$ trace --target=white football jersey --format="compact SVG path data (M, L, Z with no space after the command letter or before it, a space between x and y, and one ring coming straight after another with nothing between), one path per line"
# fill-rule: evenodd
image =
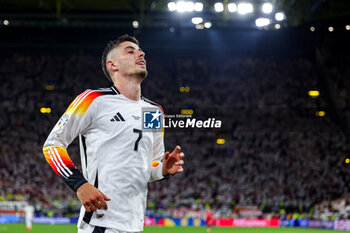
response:
M30 205L26 205L24 209L25 213L25 218L31 220L34 214L34 210L35 211L34 207Z
M52 130L44 145L43 150L46 159L55 172L75 191L87 181L95 186L112 200L107 202L108 209L87 213L82 206L78 227L84 222L97 226L135 232L143 230L147 193L147 186L149 181L162 179L162 160L164 153L163 130L159 132L148 132L142 131L142 107L153 107L163 111L160 106L142 97L140 101L133 101L120 94L115 87L96 90L88 90L79 95L71 104ZM66 150L67 146L80 134L80 145L83 173L79 171L69 157Z

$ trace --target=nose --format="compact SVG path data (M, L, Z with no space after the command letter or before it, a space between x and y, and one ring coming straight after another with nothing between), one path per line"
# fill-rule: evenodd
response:
M140 57L144 58L145 56L145 52L144 52L141 50L139 50L138 58L139 57Z

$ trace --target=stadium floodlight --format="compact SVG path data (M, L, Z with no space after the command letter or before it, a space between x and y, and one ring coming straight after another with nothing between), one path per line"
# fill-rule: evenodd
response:
M277 30L281 28L281 25L279 24L275 24L275 29L277 29Z
M318 97L320 93L318 90L310 90L308 93L310 97Z
M228 6L228 11L231 12L236 12L237 10L237 5L234 3L229 3Z
M224 8L223 3L219 2L218 2L214 4L214 8L216 12L223 12Z
M199 30L200 30L204 29L204 25L202 24L198 24L194 26L196 27L195 28Z
M199 2L196 2L194 5L194 10L197 12L201 12L203 9L203 3Z
M216 143L220 145L225 144L225 139L221 138L218 138L216 142L218 142Z
M329 32L333 32L334 30L335 29L331 26L328 28Z
M345 29L346 27L346 30L350 30L350 25L346 25Z
M205 22L204 25L205 28L209 29L212 25L212 23L210 22Z
M268 14L270 14L273 10L273 5L271 3L267 2L268 3L264 3L262 7L262 9L263 13Z
M187 1L186 4L186 11L189 12L193 12L194 10L195 5L194 2L190 1Z
M167 6L168 6L169 11L175 11L177 8L177 6L175 2L169 2Z
M318 117L324 117L326 115L325 111L316 111L315 115Z
M253 6L251 3L246 3L242 2L244 3L239 3L237 9L238 13L243 15L246 14L252 13L254 11Z
M51 108L49 107L45 108L47 107L41 107L40 110L40 112L44 114L49 113L51 113Z
M283 21L285 18L285 14L283 12L279 12L275 14L275 19L278 21Z
M180 12L185 12L186 10L187 5L185 1L178 1L176 5L177 11Z
M6 26L10 25L9 24L9 20L5 20L7 19L3 20L3 24Z
M313 26L311 26L310 29L311 32L314 32L315 31L315 27Z
M270 19L266 18L259 18L257 19L256 19L255 23L257 27L261 27L268 26L270 23Z
M139 22L135 20L135 21L132 22L132 25L134 29L140 28L139 27Z
M193 17L191 20L193 24L199 24L203 22L203 18L199 17Z

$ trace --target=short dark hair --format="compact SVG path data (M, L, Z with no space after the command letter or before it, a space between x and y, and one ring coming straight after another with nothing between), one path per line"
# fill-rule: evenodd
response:
M103 72L108 79L112 82L114 82L113 81L107 69L106 65L107 61L107 57L110 52L110 51L119 46L122 42L129 41L134 43L138 45L139 47L139 42L135 37L125 34L121 36L120 36L117 40L109 41L106 46L103 52L101 62Z

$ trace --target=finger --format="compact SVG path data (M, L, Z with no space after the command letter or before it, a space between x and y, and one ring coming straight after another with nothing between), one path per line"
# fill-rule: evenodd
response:
M102 207L102 205L100 203L98 199L94 200L92 200L92 202L93 206L97 209L101 209Z
M102 195L104 200L108 201L112 200L110 198L105 195L105 194L100 191L100 192Z
M103 208L103 209L107 210L108 208L107 204L104 197L102 196L103 197L99 197L98 199L101 204Z
M92 202L90 202L89 205L91 211L96 211L96 208Z
M91 210L88 204L84 204L84 209L85 207L86 212L91 212Z
M183 165L185 163L183 162L185 161L181 160L177 162L175 162L175 165Z
M166 152L164 156L164 160L167 161L169 157L170 153L168 152Z
M182 173L183 172L183 168L181 166L177 171L178 173Z
M175 159L178 161L182 159L184 157L184 153L182 152L180 153L176 155L175 154Z
M180 159L184 158L184 153L182 152L180 153L179 154Z
M181 147L180 146L176 146L174 150L171 154L172 155L176 155L181 151Z

